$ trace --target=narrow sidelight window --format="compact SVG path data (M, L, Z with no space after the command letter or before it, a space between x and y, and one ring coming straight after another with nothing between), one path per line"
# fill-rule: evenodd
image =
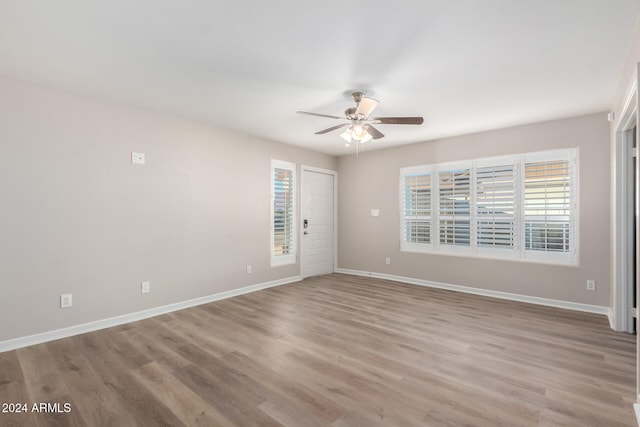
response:
M296 187L296 165L293 163L272 160L271 175L271 248L271 266L296 263L296 217L295 213L296 205L295 201Z

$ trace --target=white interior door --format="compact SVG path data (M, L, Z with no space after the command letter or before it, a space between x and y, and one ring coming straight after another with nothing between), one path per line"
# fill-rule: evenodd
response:
M332 273L334 269L335 214L335 172L329 171L322 171L303 167L302 171L301 194L301 276L307 277Z

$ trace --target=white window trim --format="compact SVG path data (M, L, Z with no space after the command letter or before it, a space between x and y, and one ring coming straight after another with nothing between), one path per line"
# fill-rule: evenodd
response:
M434 235L435 213L433 207L433 199L434 187L433 183L434 177L433 178L434 171L432 167L428 166L416 166L414 167L408 167L401 169L400 182L400 189L399 193L400 199L400 222L401 250L411 252L422 252L426 251L431 252L434 248ZM404 208L405 198L405 176L414 175L422 175L425 174L431 174L431 214L430 218L431 238L431 244L422 243L406 242L404 238L405 234Z
M495 259L500 259L549 264L557 264L575 266L579 265L579 177L578 148L529 153L518 155L493 157L462 161L406 167L400 169L399 191L400 207L400 251L412 252ZM439 172L454 169L471 169L470 190L470 206L476 207L476 169L481 166L514 164L514 226L515 240L513 249L491 248L477 247L476 228L477 213L475 208L470 210L470 246L461 246L440 244L439 215ZM524 239L525 222L522 210L524 206L524 163L568 158L571 165L570 181L571 185L570 200L571 205L570 252L566 253L539 252L525 250ZM404 206L405 176L418 173L431 174L431 204L431 244L406 242L404 236L405 225Z
M432 206L433 229L432 234L435 238L433 240L434 251L439 253L452 254L473 255L473 250L471 246L467 247L461 245L445 244L440 244L440 209L439 205L440 191L440 180L439 176L440 172L445 171L465 169L470 169L469 191L470 205L474 199L473 191L474 179L473 180L474 172L470 162L450 162L433 165L432 184L433 191L431 200ZM469 216L470 226L469 231L470 241L473 241L474 232L475 228L473 224L474 216L471 210Z
M292 264L296 264L298 246L297 241L297 178L296 174L298 166L294 163L272 159L270 171L271 175L270 182L270 220L269 224L270 228L270 264L272 267ZM274 255L274 248L275 241L274 230L274 225L275 219L274 215L275 207L275 179L274 175L275 169L284 169L292 172L292 179L293 183L292 187L291 202L293 206L292 213L292 221L291 228L292 232L291 239L291 246L290 253L285 255Z

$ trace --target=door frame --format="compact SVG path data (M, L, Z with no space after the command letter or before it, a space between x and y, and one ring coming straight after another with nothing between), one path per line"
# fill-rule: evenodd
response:
M338 199L337 195L338 181L338 175L337 171L317 167L301 164L300 183L300 218L299 225L300 256L300 275L304 278L302 269L304 253L305 248L303 244L303 212L302 207L305 199L304 188L305 171L306 172L320 173L333 176L333 272L337 270L338 250L337 238L338 234Z
M613 213L614 225L613 270L613 295L612 326L615 331L633 332L633 325L629 320L629 289L637 284L629 278L629 251L630 243L628 227L633 219L632 214L630 215L628 207L633 198L629 184L629 177L632 172L629 165L629 144L628 131L638 124L638 82L636 78L632 83L629 91L615 131L613 195L614 199L614 209Z

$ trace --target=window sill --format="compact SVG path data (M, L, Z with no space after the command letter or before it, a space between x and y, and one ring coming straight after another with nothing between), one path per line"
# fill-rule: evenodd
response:
M425 254L439 256L449 256L500 261L512 261L536 264L555 265L569 267L579 267L579 262L572 255L566 254L562 254L562 256L550 256L547 254L526 254L524 258L514 255L509 255L505 253L496 253L500 250L494 251L478 251L474 253L470 248L459 248L462 250L440 250L436 251L432 249L422 248L415 248L413 245L409 247L405 246L399 248L401 252Z

